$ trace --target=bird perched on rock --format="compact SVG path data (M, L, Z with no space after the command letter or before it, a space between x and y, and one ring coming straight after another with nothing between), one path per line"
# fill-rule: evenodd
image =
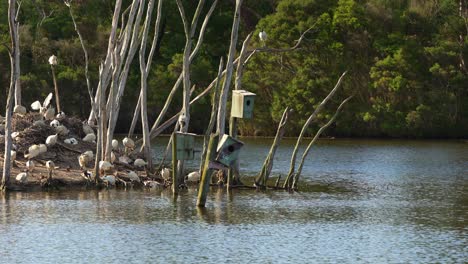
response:
M25 184L27 181L29 175L28 172L21 172L23 173L19 173L16 177L17 178L15 178L17 182L21 184Z
M21 115L25 115L27 112L26 107L25 107L21 105L16 105L13 110L13 113Z
M187 176L186 181L191 182L198 182L200 179L200 173L197 171L196 171L189 173Z
M127 176L130 180L131 181L140 182L140 179L137 173L133 171L129 171L127 175Z
M95 142L96 138L96 135L94 133L90 133L86 135L82 140L85 142Z
M130 151L131 151L135 148L135 144L133 140L127 137L125 137L122 142L125 148L125 152L128 153Z
M134 165L137 167L143 167L147 165L147 162L142 159L137 159L134 161Z
M58 135L59 134L55 134L55 135L48 136L46 140L46 145L48 146L52 146L56 144L57 143Z
M28 172L33 172L35 168L35 164L34 161L30 160L29 159L26 163L26 167Z

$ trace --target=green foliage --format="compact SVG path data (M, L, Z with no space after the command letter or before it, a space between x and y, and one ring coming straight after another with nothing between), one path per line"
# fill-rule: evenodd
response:
M294 110L286 134L297 135L306 119L333 87L343 71L349 71L340 90L318 118L308 134L332 115L341 101L352 93L357 94L340 115L335 125L327 131L328 135L344 136L407 137L466 137L468 130L468 72L462 61L468 62L468 41L465 18L459 17L457 1L445 0L245 0L240 31L238 51L246 34L255 31L250 49L263 46L256 35L263 29L268 33L267 48L287 48L293 46L304 31L312 27L297 50L284 53L257 53L246 66L242 87L257 94L253 119L240 121L240 132L245 135L273 135L285 107L291 106ZM21 76L24 106L44 97L53 90L50 67L46 61L52 53L58 56L59 64L56 68L58 83L67 113L84 117L88 114L89 108L84 72L84 57L66 6L60 1L23 1L20 13ZM175 1L164 1L161 37L148 81L148 111L150 123L156 118L182 69L182 54L185 42L182 26ZM234 7L232 1L220 1L207 29L203 46L191 67L191 81L196 87L196 95L215 78L220 57L227 54ZM92 86L97 87L98 68L105 55L113 10L113 1L72 1L73 9L89 53ZM133 115L133 110L138 98L140 74L137 57L131 68L117 129L124 133ZM206 117L211 108L210 98L206 97L193 106L191 128L192 132L202 132L206 125ZM6 46L0 46L0 81L4 84L1 93L3 99L8 87L10 63ZM8 44L7 2L0 3L0 42ZM178 112L182 104L180 90L170 107L168 116ZM184 0L187 16L192 17L197 2ZM0 99L0 106L4 108L5 101ZM131 1L123 1L126 7Z

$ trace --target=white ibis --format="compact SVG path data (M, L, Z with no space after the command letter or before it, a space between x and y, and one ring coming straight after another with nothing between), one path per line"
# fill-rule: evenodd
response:
M142 159L137 159L134 161L134 165L137 167L141 167L139 168L146 166L147 164L147 162Z
M49 173L52 173L55 169L55 165L53 161L50 160L46 162L46 167Z
M131 151L135 148L135 144L133 140L127 137L125 137L122 142L123 142L123 144L125 148L126 154L129 150Z
M167 168L163 168L160 173L161 173L161 177L165 180L167 181L171 179L171 173L169 169Z
M55 135L48 136L46 140L46 145L48 146L52 146L56 144L57 143L58 135L59 134L55 134Z
M25 115L27 111L26 109L27 108L21 105L16 105L13 110L14 113L16 114Z
M11 150L10 153L11 155L10 162L13 163L15 162L17 156L17 152L13 150Z
M50 56L48 60L50 65L57 65L57 56L53 55L51 56Z
M62 111L58 112L58 114L56 115L56 119L57 118L61 119L66 117L65 113Z
M91 161L94 157L93 151L89 150L87 152L86 150L83 154L88 156Z
M114 162L118 159L117 158L114 152L112 150L111 152L111 163L116 163Z
M35 168L35 164L34 161L30 160L29 159L26 163L26 167L28 172L33 172Z
M39 144L39 150L40 154L47 152L47 146L44 144Z
M62 124L57 120L55 119L52 121L51 121L49 125L54 128L56 128Z
M28 153L23 156L27 159L31 159L36 157L40 154L41 154L39 145L34 144L28 148Z
M107 184L109 187L109 185L111 186L115 186L116 181L116 177L113 175L107 175L101 178L103 182Z
M39 102L41 101L36 101L31 104L31 109L35 111L40 111L42 107L41 103Z
M106 172L110 171L113 167L113 166L110 162L106 161L100 161L99 164L99 168L101 172Z
M64 136L68 135L69 131L65 126L61 125L57 127L56 126L55 130L58 134Z
M118 150L119 146L119 141L117 139L113 139L112 142L112 146L113 150Z
M53 107L48 108L46 111L45 111L43 115L46 120L53 120L55 116L55 108Z
M86 135L89 134L93 133L94 135L94 131L91 127L91 126L85 123L84 122L82 126L83 130L83 131Z
M262 42L264 47L266 46L267 34L262 28L261 32L259 32L259 38L261 42Z
M118 158L119 162L124 163L122 164L127 164L127 165L132 162L131 158L127 157L129 156L124 155L122 156L121 156Z
M86 135L82 140L85 142L95 142L96 138L96 135L94 133L90 133Z
M187 177L186 181L191 182L198 182L200 179L200 173L197 171L196 171L189 173L187 176Z
M19 132L14 132L12 133L11 134L11 138L16 141L18 137L20 134Z
M81 154L78 159L80 167L82 170L86 169L87 163L91 160L88 155L84 154Z
M22 184L26 183L29 175L28 172L21 172L23 173L19 173L16 177L16 181L21 184Z
M129 171L127 175L127 176L130 180L131 181L140 182L140 179L137 173L133 171Z

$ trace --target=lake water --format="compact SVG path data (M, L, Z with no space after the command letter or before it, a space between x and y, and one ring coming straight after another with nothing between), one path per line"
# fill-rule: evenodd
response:
M0 199L0 263L231 263L466 263L468 259L468 143L450 141L322 140L311 152L303 171L302 180L313 184L341 186L324 191L290 193L278 191L265 192L212 190L209 195L206 209L201 210L196 207L196 189L191 189L183 192L175 199L169 191L145 190L127 190L75 191L44 193L9 193ZM242 150L241 161L242 175L255 175L259 170L271 143L271 139L245 139L246 146ZM278 151L272 175L286 174L289 166L289 158L294 142L286 139ZM158 158L167 139L158 140L155 150ZM195 168L197 162L190 162L189 167Z

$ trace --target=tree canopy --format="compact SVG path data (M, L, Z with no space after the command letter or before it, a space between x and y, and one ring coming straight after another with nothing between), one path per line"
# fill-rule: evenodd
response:
M262 47L263 43L256 37L262 29L268 34L266 47L281 48L292 47L303 32L312 27L298 49L283 53L257 53L246 66L243 83L245 89L257 94L253 119L240 122L240 132L244 135L273 135L284 108L288 106L294 109L286 135L297 135L304 122L332 87L343 71L348 71L342 90L318 120L328 119L342 100L351 94L357 94L326 135L332 136L391 137L466 137L468 132L468 73L465 62L468 55L468 14L466 1L440 0L421 1L413 0L247 0L243 4L238 50L245 36L254 30L255 36L250 48ZM61 1L23 0L18 18L20 23L21 75L24 102L26 106L53 91L52 77L47 60L51 54L57 55L59 63L56 67L57 80L62 94L61 100L67 114L87 117L90 109L84 74L84 56L66 5ZM182 70L182 56L185 40L184 32L175 1L165 1L160 37L154 63L148 78L148 112L151 124L157 116L172 86ZM216 75L220 56L226 57L227 53L235 1L220 1L208 25L203 47L191 67L191 81L199 91L208 85ZM97 86L98 66L105 56L113 9L113 0L96 1L76 0L72 2L77 21L90 55L90 70L93 86ZM127 132L139 94L139 67L136 59L130 73L118 123L118 131ZM208 121L206 115L210 110L210 98L206 97L191 108L191 131L202 133ZM7 48L0 46L0 81L4 84L1 92L4 99L8 88L10 67ZM0 5L0 42L8 42L7 4ZM170 113L179 112L182 102L181 91L171 106ZM190 17L197 6L192 1L183 1ZM5 100L0 100L0 107L4 108Z

